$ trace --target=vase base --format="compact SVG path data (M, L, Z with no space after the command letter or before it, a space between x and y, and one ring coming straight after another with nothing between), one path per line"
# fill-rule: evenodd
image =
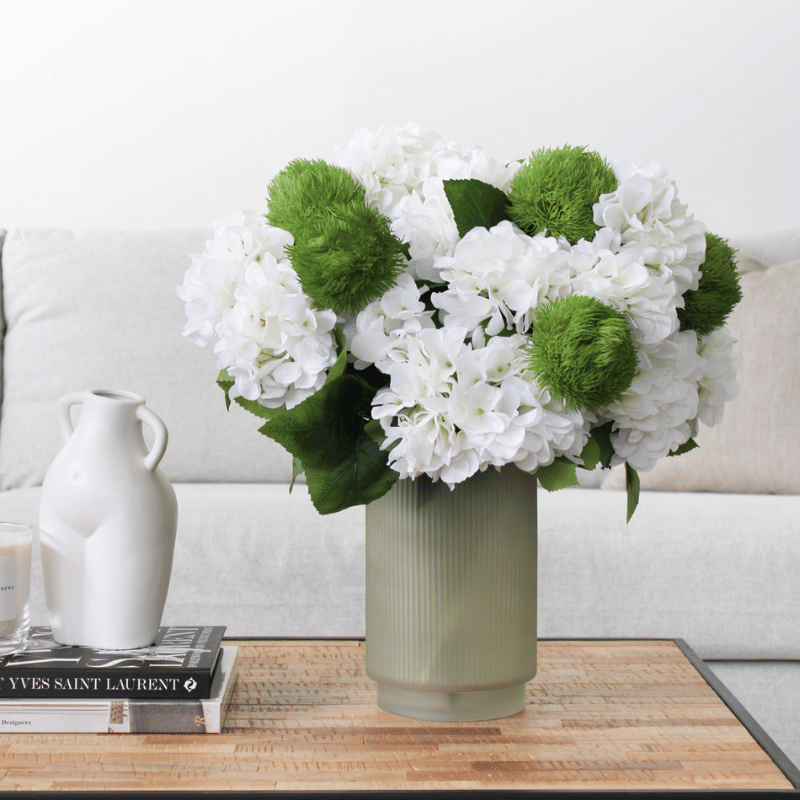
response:
M407 689L378 683L377 692L377 704L383 711L406 718L435 721L474 721L496 719L513 715L522 710L525 704L525 684L496 689L460 692L447 692L417 689Z

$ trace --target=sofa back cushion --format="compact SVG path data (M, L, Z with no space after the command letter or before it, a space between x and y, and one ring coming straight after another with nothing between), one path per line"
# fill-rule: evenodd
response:
M679 457L662 459L652 471L640 476L642 489L662 491L700 491L738 493L800 494L800 472L797 467L800 450L800 426L797 415L800 402L800 265L800 233L776 234L771 246L768 236L731 243L738 247L743 299L730 315L729 326L742 361L737 377L741 394L726 406L722 423L711 429L701 425L697 438L698 448ZM604 481L603 488L624 489L624 475L616 469ZM773 266L774 260L792 255L795 260Z
M0 489L40 485L51 461L63 445L56 418L56 403L63 394L94 389L123 389L142 395L151 409L165 421L171 438L161 468L172 481L281 482L291 478L291 458L279 445L258 433L259 419L234 404L227 413L222 391L216 386L216 359L211 349L194 347L182 335L185 319L184 307L175 291L190 263L190 253L201 253L211 231L80 231L25 229L7 231L2 251L2 282L5 331L3 353L2 415L0 419Z

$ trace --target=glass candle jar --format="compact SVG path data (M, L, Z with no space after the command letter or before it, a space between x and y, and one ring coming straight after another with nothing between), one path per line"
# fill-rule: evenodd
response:
M24 649L27 643L30 626L30 590L32 527L22 524L7 522L0 522L0 655L6 654Z

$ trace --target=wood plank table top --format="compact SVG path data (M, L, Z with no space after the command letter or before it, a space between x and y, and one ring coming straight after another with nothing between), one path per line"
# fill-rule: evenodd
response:
M375 700L375 684L364 674L364 641L236 640L239 650L237 684L223 733L216 735L0 734L0 791L47 792L259 791L283 793L377 791L425 793L429 790L503 790L508 797L521 791L574 790L598 792L716 790L797 791L800 774L730 696L731 709L701 673L709 671L681 640L540 641L538 676L528 684L526 709L510 718L485 722L437 723L402 719L379 710Z

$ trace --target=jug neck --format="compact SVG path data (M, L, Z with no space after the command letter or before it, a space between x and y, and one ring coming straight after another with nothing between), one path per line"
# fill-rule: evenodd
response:
M137 409L145 403L144 399L132 393L114 390L94 390L86 393L83 403L79 421L76 427L76 433L89 436L111 436L117 439L131 438L138 443L143 441L142 425L137 416Z

